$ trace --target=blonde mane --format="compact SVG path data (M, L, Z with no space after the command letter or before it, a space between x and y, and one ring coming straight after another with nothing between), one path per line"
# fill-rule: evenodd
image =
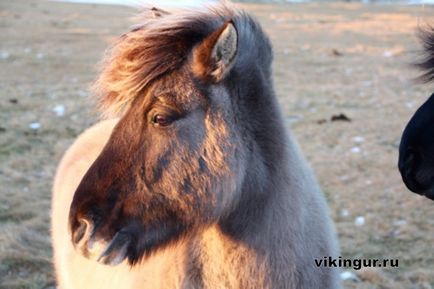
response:
M108 117L119 116L146 87L156 79L177 69L185 63L188 58L193 47L226 21L241 13L228 3L222 2L218 5L212 6L205 10L181 10L173 14L156 12L155 8L145 10L137 17L142 22L129 32L121 36L106 54L101 64L101 71L98 78L92 86L92 94L97 100L97 107L104 116Z

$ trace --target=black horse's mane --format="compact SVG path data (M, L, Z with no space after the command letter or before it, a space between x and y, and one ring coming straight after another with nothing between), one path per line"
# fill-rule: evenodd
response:
M421 69L424 73L418 78L424 82L430 82L434 80L434 27L430 26L427 28L419 30L419 38L421 39L424 51L423 52L423 57L420 62L416 63L417 67Z

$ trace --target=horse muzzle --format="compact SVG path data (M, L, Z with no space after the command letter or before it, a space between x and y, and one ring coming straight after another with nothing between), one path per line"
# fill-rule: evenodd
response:
M128 249L131 243L131 237L126 233L121 231L116 233L112 239L108 241L103 238L97 236L94 223L84 218L80 218L75 226L71 229L72 242L76 250L82 255L90 260L94 260L102 264L115 266L123 262L127 257Z

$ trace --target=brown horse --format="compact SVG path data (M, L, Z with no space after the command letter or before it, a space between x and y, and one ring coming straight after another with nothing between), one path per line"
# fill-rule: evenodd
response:
M102 72L95 86L103 112L117 115L119 119L102 121L82 134L64 156L56 176L53 195L52 228L57 277L61 289L160 288L296 289L340 289L337 269L316 266L315 260L337 255L336 236L323 197L312 173L285 127L272 85L271 71L272 53L270 42L256 21L249 15L228 5L221 5L201 11L181 11L171 14L154 9L154 17L121 37L104 63Z

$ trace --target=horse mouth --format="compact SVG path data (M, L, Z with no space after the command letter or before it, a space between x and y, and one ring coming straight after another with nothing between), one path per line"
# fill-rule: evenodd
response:
M428 198L434 201L434 184L431 188L426 191L420 194L423 195Z
M122 232L118 232L109 243L104 242L103 246L100 248L106 248L101 253L97 259L98 262L107 265L115 266L123 262L127 257L128 250L130 243L130 239L128 235Z
M409 179L404 179L404 182L408 189L413 192L420 195L427 197L429 199L434 200L434 184L428 188L423 188L420 184L416 183Z
M398 164L402 179L407 188L411 191L420 195L426 196L426 197L434 201L434 176L431 168L422 167L422 168L417 165L422 162L420 157L416 153L409 151L404 157L400 159L399 164Z
M105 265L116 266L123 262L128 257L128 249L131 243L131 237L126 233L121 231L116 233L113 238L109 241L99 238L95 236L95 228L90 222L84 219L79 219L79 225L72 235L72 242L76 250L82 255L88 259L93 260Z

